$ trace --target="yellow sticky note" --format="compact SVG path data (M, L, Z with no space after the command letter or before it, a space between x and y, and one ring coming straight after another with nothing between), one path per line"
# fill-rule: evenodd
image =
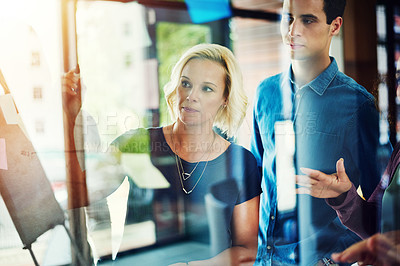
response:
M0 169L7 170L8 170L7 163L6 147L6 143L4 138L0 138Z

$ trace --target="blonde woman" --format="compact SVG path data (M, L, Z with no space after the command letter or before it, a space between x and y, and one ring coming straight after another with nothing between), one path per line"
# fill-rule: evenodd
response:
M223 46L212 44L201 44L193 47L184 53L173 69L169 83L164 87L166 99L173 123L164 127L131 130L127 132L115 140L113 144L122 152L136 152L138 139L144 140L143 135L149 135L147 149L151 154L153 165L158 168L170 184L169 188L156 191L155 202L158 198L167 197L173 200L183 199L186 240L210 244L209 228L206 205L206 195L211 193L215 199L225 205L224 214L226 220L222 222L222 229L229 238L217 256L210 255L203 258L193 257L182 257L171 263L180 263L193 265L234 265L247 262L251 264L255 261L257 246L259 197L261 191L261 180L255 159L251 153L242 147L227 141L212 129L216 128L229 138L234 137L245 116L247 99L243 89L241 72L231 51Z

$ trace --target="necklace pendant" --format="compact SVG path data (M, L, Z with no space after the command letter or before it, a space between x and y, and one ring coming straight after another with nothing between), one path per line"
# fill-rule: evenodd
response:
M187 191L183 186L182 188L185 193L185 194L189 195L193 190L194 189Z
M187 173L183 172L182 175L183 180L185 181L190 178L191 174L189 173Z

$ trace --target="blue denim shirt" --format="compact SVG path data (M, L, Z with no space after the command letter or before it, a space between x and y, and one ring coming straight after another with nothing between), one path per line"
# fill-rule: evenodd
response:
M301 174L300 167L316 169L326 173L334 173L337 159L344 158L346 172L356 187L361 186L364 197L368 198L374 190L380 179L377 163L377 150L379 143L379 115L375 105L374 97L352 79L339 71L335 59L331 57L331 64L314 80L300 88L295 88L291 66L288 71L266 79L260 83L255 96L253 130L251 149L263 174L261 198L258 249L256 265L287 264L313 265L320 259L330 256L331 252L340 251L359 240L356 235L342 225L333 209L326 204L324 199L314 198L308 195L297 195L297 208L290 214L291 218L287 219L287 214L277 213L276 159L274 125L276 121L289 120L293 122L296 140L294 161L297 174Z

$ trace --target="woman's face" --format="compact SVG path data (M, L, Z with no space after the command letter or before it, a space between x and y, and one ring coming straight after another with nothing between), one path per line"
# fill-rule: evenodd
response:
M178 117L184 124L192 126L212 125L216 115L226 102L224 94L225 88L225 72L223 67L218 63L210 60L202 59L191 59L185 66L182 71L179 84L177 89L178 105L179 103Z

